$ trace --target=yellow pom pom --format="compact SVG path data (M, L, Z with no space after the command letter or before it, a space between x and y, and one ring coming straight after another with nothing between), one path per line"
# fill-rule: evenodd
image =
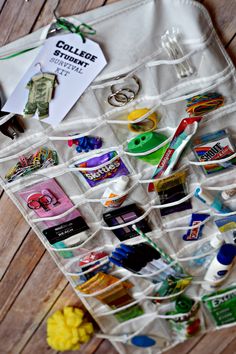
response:
M76 350L80 350L80 345L78 342L76 345L75 344L71 350L75 351Z
M83 318L84 316L84 311L80 309L76 308L75 307L74 311L76 315L80 318Z
M89 341L90 337L89 335L82 335L84 336L80 337L80 341L81 343L85 343Z
M63 309L63 311L56 311L52 316L48 318L47 323L47 341L49 346L58 351L76 350L80 350L80 342L83 343L87 342L90 338L89 334L93 333L93 327L91 323L87 322L83 322L84 312L80 309L75 309L68 306Z
M66 307L64 307L63 312L64 312L64 316L68 316L72 314L73 314L73 308L68 306Z
M91 322L87 322L82 325L85 329L86 333L91 334L94 332L93 324Z

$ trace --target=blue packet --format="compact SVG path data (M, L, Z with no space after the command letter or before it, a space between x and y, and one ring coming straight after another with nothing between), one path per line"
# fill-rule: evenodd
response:
M199 226L198 225L208 218L210 216L209 214L193 213L192 216L191 221L189 226L191 227L195 226L194 227L193 229L189 229L185 235L183 235L183 240L186 241L194 241L199 240L202 236L202 231L204 226L205 226L204 224Z

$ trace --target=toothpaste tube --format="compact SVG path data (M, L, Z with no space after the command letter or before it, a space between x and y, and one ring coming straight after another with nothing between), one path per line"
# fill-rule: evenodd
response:
M202 236L202 232L204 225L205 224L199 225L200 224L207 219L210 215L208 214L201 214L193 213L192 216L191 221L189 226L191 227L195 227L193 229L189 229L185 235L183 236L183 240L188 241L192 241L199 240Z
M69 167L75 168L73 167L82 168L86 170L78 170L79 175L83 177L91 188L99 184L104 182L108 179L116 178L124 175L128 175L129 172L122 160L118 155L116 151L110 151L110 152L82 161L81 160L77 161ZM90 168L94 167L94 169ZM88 168L88 170L85 169Z
M152 179L157 179L161 176L168 176L171 172L178 161L180 156L187 144L195 133L198 127L198 125L202 117L190 117L182 119L176 130L167 150L160 161L154 174ZM148 192L154 192L154 184L151 182L148 187Z

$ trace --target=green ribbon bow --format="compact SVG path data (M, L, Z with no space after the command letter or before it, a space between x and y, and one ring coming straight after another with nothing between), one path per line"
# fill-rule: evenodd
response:
M58 18L56 23L58 26L58 28L62 28L62 29L70 31L72 33L74 33L80 35L84 44L86 41L85 37L87 36L85 35L94 35L96 34L96 30L95 30L90 26L85 23L82 23L78 26L76 26L72 23L68 21L63 18Z

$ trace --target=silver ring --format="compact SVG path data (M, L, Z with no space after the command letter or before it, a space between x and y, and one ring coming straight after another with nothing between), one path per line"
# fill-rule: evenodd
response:
M111 93L108 97L108 103L113 106L116 107L121 107L125 105L129 102L133 101L135 97L135 92L129 89L121 89ZM124 93L127 92L131 93L131 96L128 96Z
M123 106L132 101L136 98L139 93L141 88L141 84L139 79L135 74L131 77L126 79L133 79L137 85L137 89L135 90L127 87L121 88L117 90L116 88L116 84L111 85L111 94L109 95L107 100L109 104L115 107L119 107ZM118 80L125 76L119 76L114 79Z

